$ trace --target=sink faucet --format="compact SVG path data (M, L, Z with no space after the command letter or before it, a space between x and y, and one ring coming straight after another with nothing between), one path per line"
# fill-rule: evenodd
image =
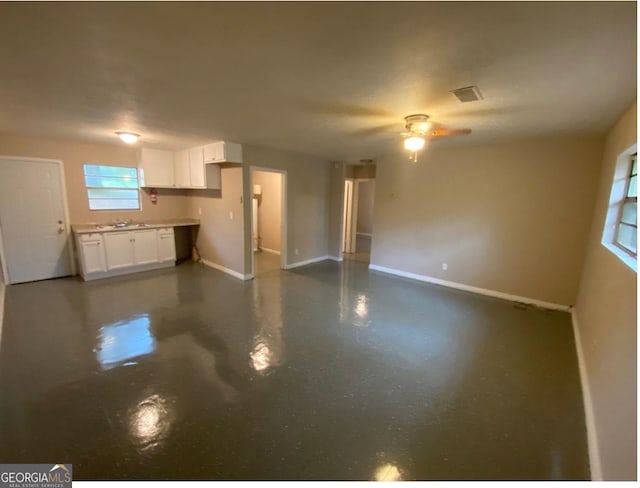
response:
M129 221L125 221L121 219L115 219L113 225L115 227L126 227L132 225L133 222L132 219L129 219Z

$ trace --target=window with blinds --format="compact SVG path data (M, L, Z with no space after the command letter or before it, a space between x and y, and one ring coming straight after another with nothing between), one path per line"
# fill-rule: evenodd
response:
M138 177L136 168L88 164L84 164L84 171L85 184L88 194L89 206L90 210L140 210L140 199L138 185Z
M615 244L628 253L635 257L637 256L637 154L632 154L631 159L630 170L627 176L624 198L617 223L617 227L615 239Z

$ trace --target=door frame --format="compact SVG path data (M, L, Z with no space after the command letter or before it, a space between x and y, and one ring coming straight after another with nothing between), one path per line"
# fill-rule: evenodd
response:
M71 226L69 212L64 164L62 160L45 158L25 157L0 155L0 165L4 161L19 161L35 163L53 163L59 165L59 175L63 200L65 236L67 240L68 254L71 275L74 276L77 274L74 248L71 232ZM1 221L0 223L0 260L2 263L2 273L6 284L12 284L8 271L8 266L4 252L3 236L1 229Z
M281 174L281 206L280 210L281 216L281 238L280 261L280 269L283 270L287 269L287 226L288 221L287 200L287 178L288 172L285 170L281 170L267 167L251 165L249 168L249 186L251 193L251 199L253 199L253 171L276 173ZM255 267L253 245L252 242L249 247L251 251L251 277L255 277ZM250 221L250 236L253 236L253 219L251 216Z
M355 225L357 225L357 187L356 180L352 178L345 178L344 183L344 192L342 218L343 223L342 230L341 253L351 253L355 252Z
M345 253L349 252L356 253L357 223L357 219L359 200L359 186L362 182L373 181L375 182L375 178L344 178L343 192L342 225L341 252ZM349 248L352 251L347 251L346 241L348 237L348 230L351 230ZM347 190L348 183L352 184L351 199ZM349 224L346 220L349 218L347 208L350 208L351 214Z

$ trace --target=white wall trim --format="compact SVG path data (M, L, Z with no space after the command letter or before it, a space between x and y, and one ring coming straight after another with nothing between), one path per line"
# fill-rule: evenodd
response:
M4 251L3 243L2 229L0 225L0 263L1 267L0 272L0 282L3 282L3 284L9 283L8 268Z
M590 466L591 478L592 481L603 481L597 435L597 432L592 400L585 359L583 352L582 344L576 311L574 308L571 312L574 337L577 354L584 408Z
M3 321L4 313L4 305L5 291L5 287L6 285L4 284L2 279L0 279L0 348L1 350L2 338Z
M372 237L372 233L365 233L361 232L357 232L355 233L359 236Z
M330 257L325 255L326 256L322 256L294 263L288 264L286 268L284 269L291 269L296 268L307 265L323 261L330 259Z
M332 260L337 262L341 262L343 261L343 257L332 256L330 255L326 257L328 258L326 259Z
M263 247L259 247L259 251L263 251L267 253L278 255L282 254L279 251L268 248Z
M497 291L477 287L418 274L372 264L370 264L369 269L407 278L469 292L521 303L533 305L553 310L567 311L571 311L571 305L557 304L521 296L509 294Z
M201 259L201 262L205 265L212 268L230 275L236 278L244 281L249 280L254 278L253 274L243 274L231 269L215 263L211 261L205 259Z

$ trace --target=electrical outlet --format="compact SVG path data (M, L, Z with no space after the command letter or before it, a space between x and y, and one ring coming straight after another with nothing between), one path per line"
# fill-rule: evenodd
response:
M295 255L299 255L299 250L297 248L295 250L294 249Z
M448 267L447 263L442 263L442 270L447 270L448 268Z
M201 216L202 214L202 208L199 207L198 210L198 215Z
M229 219L232 220L233 220L233 211L229 211Z

